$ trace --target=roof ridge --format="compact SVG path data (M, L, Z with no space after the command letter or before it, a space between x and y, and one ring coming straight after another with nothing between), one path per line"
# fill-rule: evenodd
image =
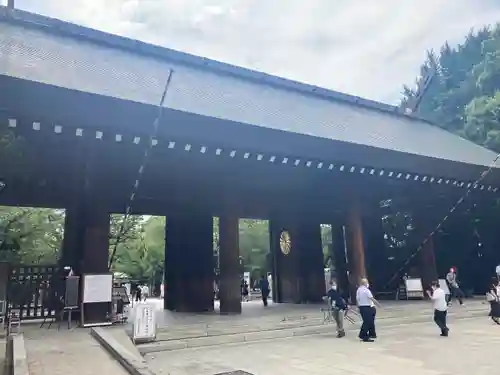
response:
M171 60L203 69L206 69L248 80L255 81L273 86L323 98L323 99L340 101L345 103L362 107L413 120L423 121L432 125L438 125L415 114L402 113L398 107L348 94L343 93L313 85L304 83L258 71L172 49L122 36L101 31L84 26L54 18L17 9L11 9L5 6L0 6L0 20L25 24L42 28L74 38L80 38L92 42L128 51L133 53L146 55L166 60Z

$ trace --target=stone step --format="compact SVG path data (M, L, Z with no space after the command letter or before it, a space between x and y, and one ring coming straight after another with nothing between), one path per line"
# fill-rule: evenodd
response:
M278 330L302 327L322 325L324 322L323 313L319 312L313 316L286 320L270 319L267 317L260 319L255 319L249 320L244 323L224 322L218 322L210 324L196 324L165 327L158 329L157 334L157 341L177 340L185 338L210 337L224 335L239 334L272 330ZM403 319L423 315L431 315L432 311L427 308L425 310L419 309L415 309L402 314L401 311L397 312L388 312L380 309L377 316L378 320L403 318ZM467 311L485 311L485 307L481 305L471 307L467 307Z
M161 340L151 343L138 345L139 352L143 355L150 353L200 347L259 341L264 340L288 338L300 336L312 335L330 333L335 329L333 324L320 324L316 325L294 326L278 329L272 329L215 335L194 336L175 339ZM385 327L396 326L403 324L419 323L432 321L432 314L421 312L420 316L402 317L383 319L377 319L378 327ZM452 320L485 316L487 315L487 311L477 309L473 310L450 312L449 316ZM347 330L355 330L359 329L359 324L347 325Z
M245 332L229 332L224 334L214 335L205 335L177 338L170 338L166 340L158 340L153 343L139 345L138 348L141 354L198 347L203 346L209 346L265 340L285 338L326 333L331 333L334 328L333 324L309 324L311 325L291 326L284 328L271 327L266 329L262 327L258 330L253 329ZM422 312L419 316L397 317L376 320L379 326L392 326L404 324L432 321L432 313L426 312ZM459 319L486 316L488 311L476 309L475 310L449 312L450 319ZM348 326L358 330L359 324L349 325Z

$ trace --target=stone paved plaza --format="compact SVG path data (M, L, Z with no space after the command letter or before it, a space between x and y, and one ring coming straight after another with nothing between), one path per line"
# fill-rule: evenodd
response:
M256 375L337 374L364 375L389 375L402 373L406 375L484 375L494 373L500 336L500 327L493 324L486 316L488 307L481 301L469 301L466 307L452 306L450 313L451 337L445 338L439 337L437 329L431 320L429 302L387 304L379 312L378 328L379 340L374 343L360 343L356 336L359 321L348 325L348 336L344 339L335 339L334 325L322 326L321 332L330 332L326 334L249 342L238 344L227 344L150 353L144 357L156 375L211 375L240 370ZM124 375L125 371L89 334L89 329L74 328L68 331L63 325L60 330L41 328L35 324L26 324L21 327L24 334L30 375L70 375L103 374ZM212 314L204 316L186 315L164 315L171 323L162 328L163 334L177 330L182 333L186 327L199 326L217 329L221 324L230 326L226 337L235 336L233 330L244 321L253 328L266 329L263 325L278 324L283 316L293 317L308 316L305 320L291 320L301 324L319 315L318 308L313 306L276 306L263 312L262 306L248 304L244 315L233 317L222 317ZM130 352L137 351L125 333L125 326L105 328ZM284 337L268 331L271 337ZM194 337L194 342L202 337Z
M88 329L77 329L68 331L63 328L59 331L56 329L48 330L44 329L39 329L38 326L31 325L23 328L29 369L29 375L125 375L126 371L90 336Z
M6 343L5 339L1 338L0 339L0 375L3 375L4 373L5 361L5 357Z
M495 326L487 317L477 317L469 319L450 320L450 337L446 338L441 337L433 322L396 324L379 328L379 339L374 343L363 343L356 339L356 332L349 332L345 339L336 339L333 334L327 335L300 337L234 345L189 349L167 352L153 353L146 356L151 367L157 374L184 375L210 375L238 370L243 370L255 375L303 375L347 374L353 375L489 375L498 372L498 350L500 342L500 326Z

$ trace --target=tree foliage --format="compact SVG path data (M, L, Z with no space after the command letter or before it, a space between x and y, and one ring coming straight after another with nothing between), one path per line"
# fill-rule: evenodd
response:
M21 262L29 264L53 264L57 262L64 232L64 210L0 207L0 261Z
M421 70L433 66L436 72L431 82L421 100L418 110L418 114L435 122L438 126L498 152L500 151L500 96L498 92L500 88L500 25L492 28L484 28L476 32L470 31L463 43L454 48L445 42L438 55L431 50L422 66ZM418 90L404 86L402 103L403 107L419 94Z
M156 275L162 273L164 265L164 248L165 218L159 217L152 217L145 219L141 216L130 216L128 221L125 226L126 230L117 245L116 259L113 264L113 271L124 273L136 280L151 281L156 278ZM116 224L112 226L117 234L124 220L123 215L115 215L114 219ZM118 237L115 233L115 239L113 245Z
M271 260L269 255L269 230L268 221L262 220L256 220L242 219L239 224L240 242L240 253L243 263L243 267L246 272L250 272L253 279L258 279L259 277L267 272L271 271Z

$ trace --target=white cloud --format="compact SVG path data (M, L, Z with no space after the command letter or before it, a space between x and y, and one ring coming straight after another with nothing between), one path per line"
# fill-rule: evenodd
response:
M457 44L471 28L495 22L500 18L500 5L494 0L311 0L307 2L295 0L73 0L16 0L17 7L74 22L98 29L239 65L352 94L387 102L397 101L403 83L412 83L428 48L439 48L446 39Z

